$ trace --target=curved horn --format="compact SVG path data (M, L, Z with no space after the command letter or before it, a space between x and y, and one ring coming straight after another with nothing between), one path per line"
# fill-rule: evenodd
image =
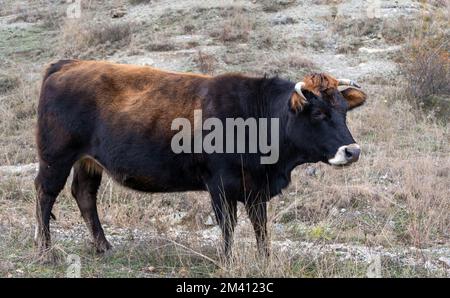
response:
M350 86L358 88L362 88L361 87L359 84L352 80L346 79L338 79L338 86Z
M304 87L305 83L303 82L298 82L295 86L295 90L306 102L306 98L302 92L302 87Z

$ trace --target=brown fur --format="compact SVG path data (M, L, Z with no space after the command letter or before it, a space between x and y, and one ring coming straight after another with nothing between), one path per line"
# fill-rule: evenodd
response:
M85 157L79 161L82 167L89 174L101 174L103 169L95 160L89 157Z
M93 94L94 103L99 109L99 116L108 122L119 127L125 124L134 126L138 129L151 130L157 132L163 132L166 138L175 133L170 130L172 120L178 117L188 118L193 122L193 110L200 108L200 100L197 96L198 92L193 92L192 88L201 86L202 82L209 80L210 76L186 73L169 72L149 67L143 67L132 65L116 64L100 61L78 61L65 65L56 73L50 75L57 76L58 80L52 80L55 89L62 90L82 90L86 93ZM169 109L167 106L167 98L174 98L173 103ZM86 97L81 100L88 100Z
M290 105L292 109L296 112L302 111L305 104L307 103L305 99L302 97L296 92L294 92L291 97L291 101Z
M358 89L351 87L341 91L341 93L347 101L348 103L348 109L352 109L356 107L361 106L365 101L367 97L367 95L362 91Z
M308 90L318 96L321 96L321 93L325 93L331 95L327 97L332 103L335 99L332 94L337 90L338 86L338 80L327 74L319 73L319 74L306 75L303 81L305 84L304 89ZM349 110L362 105L366 101L367 96L364 92L356 88L349 87L342 91L341 92L342 96L347 100ZM292 106L294 106L301 110L306 102L299 101L298 99L293 97L292 101Z
M304 89L305 89L313 93L318 96L320 96L320 92L325 91L328 89L337 89L338 85L338 81L334 78L327 74L321 73L317 73L319 74L314 74L305 76L303 80L304 84L305 82Z

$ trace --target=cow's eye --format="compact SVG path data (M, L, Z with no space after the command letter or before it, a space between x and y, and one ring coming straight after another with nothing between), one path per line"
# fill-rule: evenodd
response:
M323 120L327 118L327 116L325 112L321 110L316 110L312 112L311 116L313 120L319 121Z

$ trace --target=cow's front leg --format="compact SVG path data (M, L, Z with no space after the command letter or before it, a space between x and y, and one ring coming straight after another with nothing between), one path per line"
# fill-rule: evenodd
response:
M256 237L258 251L261 256L267 257L270 255L269 244L267 236L267 207L266 201L257 200L255 201L245 203L246 210L254 229Z
M232 246L234 229L236 225L237 217L237 201L226 197L226 196L219 193L211 193L212 199L212 204L216 219L221 229L224 242L224 247L223 252L226 260L228 261L231 256L231 248Z

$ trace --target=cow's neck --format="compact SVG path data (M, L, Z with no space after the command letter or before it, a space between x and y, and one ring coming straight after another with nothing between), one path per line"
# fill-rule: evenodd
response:
M291 181L291 173L297 166L307 162L306 160L301 157L293 146L289 144L282 144L283 148L283 154L280 155L279 161L275 164L267 166L267 171L270 178L268 181L271 181L270 189L271 197L281 193L284 188L288 186Z

